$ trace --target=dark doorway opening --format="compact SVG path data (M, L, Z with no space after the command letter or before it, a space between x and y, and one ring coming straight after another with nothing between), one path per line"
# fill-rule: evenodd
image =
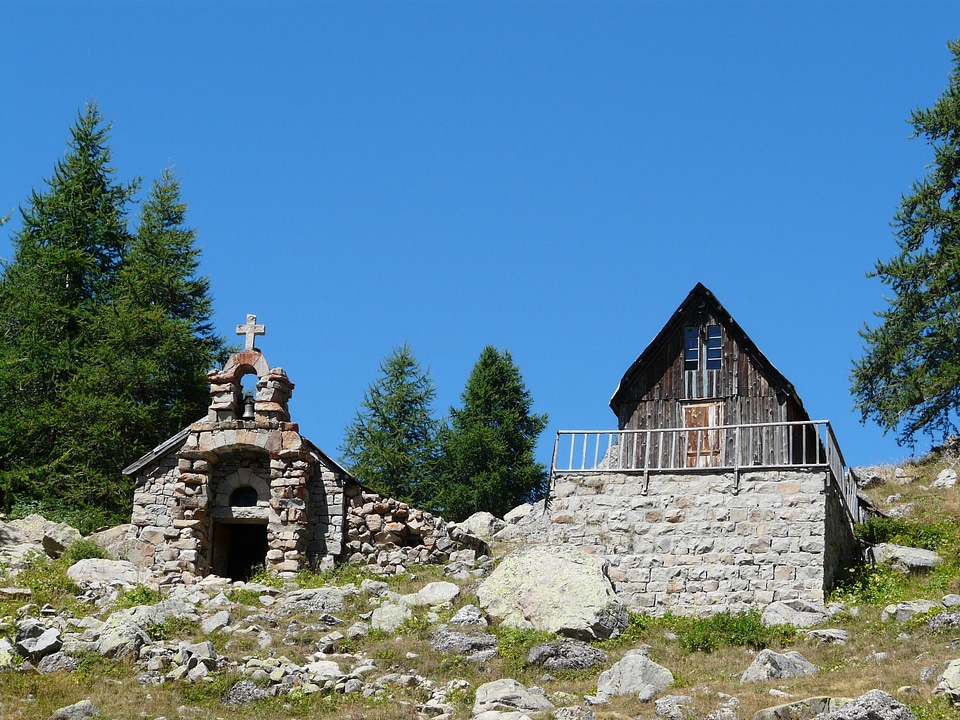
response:
M246 581L264 565L267 551L267 525L260 523L219 523L215 526L214 533L212 573L235 580Z

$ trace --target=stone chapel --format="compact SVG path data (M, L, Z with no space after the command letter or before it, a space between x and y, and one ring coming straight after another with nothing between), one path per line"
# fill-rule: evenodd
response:
M342 551L344 482L350 477L346 470L300 434L298 424L290 421L288 405L294 386L281 367L271 368L261 351L255 347L255 336L265 334L265 326L256 324L256 315L247 315L247 323L236 330L246 338L243 351L233 354L222 369L209 374L211 398L208 414L123 470L136 479L132 521L137 551L145 563L169 573L186 571L201 575L210 573L238 579L256 564L282 573L308 566L329 565ZM242 379L249 374L257 376L255 396L244 396Z
M141 563L161 573L168 583L210 574L245 580L257 567L286 576L302 569L327 569L340 560L364 563L387 573L415 563L444 561L480 547L479 540L460 531L454 524L371 491L300 433L297 423L291 422L288 404L295 386L281 367L271 367L254 340L266 332L252 314L236 331L246 339L243 351L233 354L222 369L209 374L211 400L206 417L187 427L123 470L135 482L130 540ZM245 396L242 379L250 374L256 376L256 392Z

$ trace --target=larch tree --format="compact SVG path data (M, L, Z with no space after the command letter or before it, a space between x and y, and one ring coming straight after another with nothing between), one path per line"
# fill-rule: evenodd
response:
M177 205L175 186L166 175L145 205L137 234L128 228L128 210L139 188L139 181L119 182L111 165L110 128L93 102L83 109L71 130L67 150L42 192L34 191L21 213L21 227L13 236L14 256L3 265L0 281L0 509L21 514L35 509L54 519L68 519L83 530L121 519L129 512L130 489L120 471L123 466L167 437L171 429L197 418L202 409L193 399L190 412L177 400L182 387L195 388L218 357L222 343L209 334L209 298L201 299L192 322L189 307L181 304L164 305L142 294L183 281L189 285L197 263L192 234L160 219ZM179 254L180 262L160 262L146 248L170 245L168 259ZM192 331L177 334L160 349L147 347L170 333L172 324ZM206 281L200 280L193 290L206 295Z
M500 517L517 505L542 498L547 491L548 475L545 466L537 462L534 455L537 439L547 424L547 415L532 413L532 398L509 351L501 352L489 345L482 352L469 377L461 397L462 408L451 408L449 425L441 433L441 483L438 487L434 507L448 519L461 520L478 511L486 511Z
M870 276L877 277L892 290L886 309L877 313L879 324L860 330L865 343L865 356L855 362L851 375L852 393L863 422L874 419L886 432L895 430L899 444L913 444L918 433L941 438L956 430L957 411L960 406L960 219L960 40L948 43L954 62L947 88L931 108L914 110L910 120L916 137L924 137L933 149L933 159L925 178L913 183L910 194L904 196L893 221L899 252L889 261L878 260Z
M339 450L346 465L362 482L378 492L420 506L429 504L435 469L437 424L431 414L435 390L428 372L421 368L408 344L404 343L392 351L380 364L380 375L369 387L352 423L345 429L345 436Z

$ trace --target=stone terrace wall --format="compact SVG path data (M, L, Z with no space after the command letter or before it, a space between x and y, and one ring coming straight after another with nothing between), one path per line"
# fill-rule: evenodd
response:
M558 477L551 494L549 536L550 542L571 542L610 561L609 575L618 594L633 610L661 614L667 610L689 614L706 614L726 609L741 610L779 600L802 599L819 605L824 600L825 502L825 472L774 472L742 473L736 494L733 474L650 475L647 495L643 495L641 476L599 473Z
M414 564L437 563L474 559L478 554L489 554L489 549L481 539L466 532L455 524L423 510L412 508L407 504L369 491L354 483L348 483L344 490L347 502L347 527L346 558L349 562L367 565L384 574L395 574Z

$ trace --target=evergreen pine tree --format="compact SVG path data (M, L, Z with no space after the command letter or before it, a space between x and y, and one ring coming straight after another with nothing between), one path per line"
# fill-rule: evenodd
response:
M546 468L534 459L537 438L547 425L547 415L531 413L532 399L523 382L519 369L513 362L509 351L501 352L489 345L482 352L470 375L461 398L462 408L450 410L450 424L441 434L441 471L442 483L437 492L436 509L449 519L461 520L478 511L486 511L500 517L517 505L543 497L547 491L548 476Z
M385 495L420 506L428 503L436 459L436 423L432 416L431 404L435 396L435 389L427 371L422 370L407 343L393 350L380 364L381 376L371 384L353 421L345 430L345 436L339 450L348 467L364 484Z
M900 251L890 262L877 261L872 274L894 291L887 308L878 314L880 324L862 329L866 353L855 365L851 375L852 393L863 420L874 419L885 431L896 430L899 443L912 443L917 432L943 436L956 431L957 412L960 407L960 271L960 113L960 40L948 43L954 62L947 89L930 109L915 109L911 117L915 137L924 137L933 148L934 159L926 178L913 184L911 193L904 197L893 222Z

